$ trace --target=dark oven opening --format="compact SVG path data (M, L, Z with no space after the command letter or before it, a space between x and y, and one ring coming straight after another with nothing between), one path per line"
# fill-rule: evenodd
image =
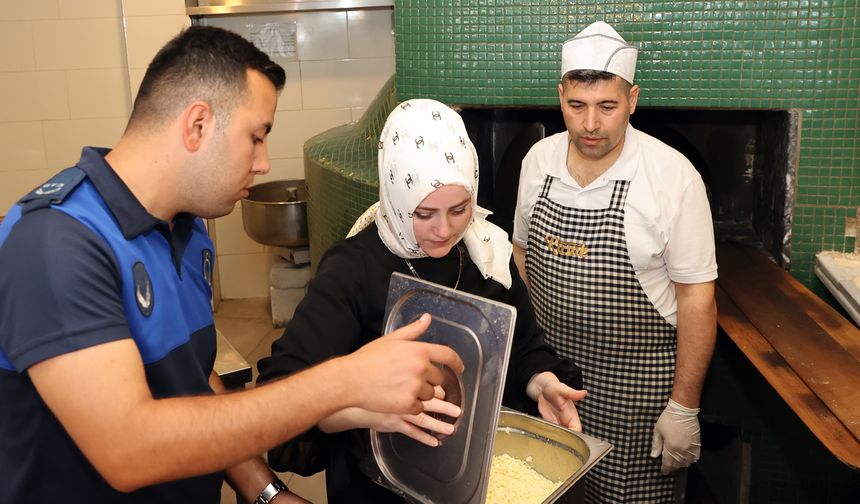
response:
M708 191L717 240L742 242L756 246L785 268L789 267L791 228L797 160L798 112L790 110L664 109L638 107L630 119L633 126L659 139L683 153L700 172ZM521 160L531 146L540 139L565 130L559 108L496 108L492 109L466 109L461 112L479 153L481 182L479 189L479 204L494 211L493 221L511 233Z

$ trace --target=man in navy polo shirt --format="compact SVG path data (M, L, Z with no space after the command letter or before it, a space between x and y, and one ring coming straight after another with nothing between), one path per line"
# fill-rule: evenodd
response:
M229 481L246 500L258 502L300 502L270 472L258 455L298 434L339 409L353 407L398 414L418 413L443 378L437 363L462 371L462 362L450 348L411 341L429 325L429 316L350 355L329 361L290 378L241 392L226 395L212 368L215 356L215 333L210 303L214 249L200 220L228 214L258 174L268 173L267 140L285 75L282 69L242 37L222 29L194 26L175 37L155 57L142 81L127 128L114 150L85 148L79 161L18 201L0 227L0 502L218 502L225 469Z

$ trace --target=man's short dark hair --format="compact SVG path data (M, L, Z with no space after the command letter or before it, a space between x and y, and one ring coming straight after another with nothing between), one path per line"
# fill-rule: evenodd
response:
M257 70L269 79L279 92L283 87L286 77L283 69L249 41L236 33L221 28L195 25L184 30L165 45L155 56L148 67L137 94L128 127L159 125L170 121L188 104L196 99L209 103L215 113L218 127L225 125L232 111L241 100L247 89L247 70Z
M599 81L618 79L625 85L625 90L629 91L632 85L624 79L615 74L608 72L596 70L573 70L566 72L562 78L562 82L568 82L583 83L587 85L593 84Z

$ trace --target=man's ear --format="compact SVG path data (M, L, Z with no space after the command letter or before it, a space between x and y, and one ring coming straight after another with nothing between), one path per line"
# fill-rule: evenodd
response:
M630 114L634 114L638 101L640 87L637 85L633 85L629 91L628 97L630 105Z
M215 127L214 115L210 105L203 101L195 101L186 107L182 115L182 120L181 124L183 141L185 148L192 152L199 150L202 145L205 138L211 133L209 130Z

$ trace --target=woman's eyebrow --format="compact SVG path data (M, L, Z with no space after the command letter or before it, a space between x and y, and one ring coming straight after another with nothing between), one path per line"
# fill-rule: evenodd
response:
M457 207L462 206L469 203L471 201L471 197L469 197L458 203L449 207L449 208L453 208ZM414 208L417 210L428 211L435 211L440 209L436 208L418 206L418 207Z

